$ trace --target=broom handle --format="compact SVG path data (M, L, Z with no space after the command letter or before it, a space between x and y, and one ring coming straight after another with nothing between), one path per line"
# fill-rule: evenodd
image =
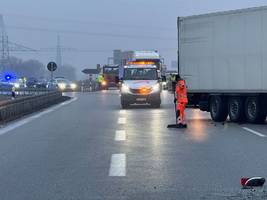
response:
M177 104L175 101L174 105L175 117L176 121L175 119L175 124L177 124L177 117L176 110ZM174 99L176 99L176 86L175 84L174 93Z

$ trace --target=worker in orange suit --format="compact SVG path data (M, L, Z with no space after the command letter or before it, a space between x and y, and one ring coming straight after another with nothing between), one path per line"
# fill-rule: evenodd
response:
M188 102L187 91L185 80L180 78L179 74L177 77L177 82L175 90L176 94L175 104L177 102L176 108L177 112L176 111L177 120L177 124L182 128L186 128L187 126L185 116L185 109Z

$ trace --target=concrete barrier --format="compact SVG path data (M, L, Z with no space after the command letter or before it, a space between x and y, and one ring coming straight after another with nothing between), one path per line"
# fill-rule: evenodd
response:
M3 122L12 120L18 118L22 116L39 110L50 106L63 101L67 99L69 97L64 97L61 92L57 91L52 91L47 93L33 96L19 98L19 99L12 100L1 102L0 103L0 122Z

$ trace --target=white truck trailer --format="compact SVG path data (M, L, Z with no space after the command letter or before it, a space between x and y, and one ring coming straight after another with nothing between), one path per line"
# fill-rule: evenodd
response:
M201 110L210 112L211 118L215 121L225 121L229 115L230 121L237 122L246 121L252 123L262 123L266 120L267 108L267 7L253 8L207 14L184 17L178 17L177 23L178 31L178 71L181 76L186 79L188 87L189 98L191 103L198 104Z

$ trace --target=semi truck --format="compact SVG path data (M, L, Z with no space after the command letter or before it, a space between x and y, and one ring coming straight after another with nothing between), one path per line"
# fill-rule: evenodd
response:
M186 81L188 89L189 102L199 105L200 110L209 112L213 121L220 122L224 121L229 117L230 121L235 122L264 123L266 119L267 109L267 7L252 8L198 15L177 18L178 38L178 72Z

